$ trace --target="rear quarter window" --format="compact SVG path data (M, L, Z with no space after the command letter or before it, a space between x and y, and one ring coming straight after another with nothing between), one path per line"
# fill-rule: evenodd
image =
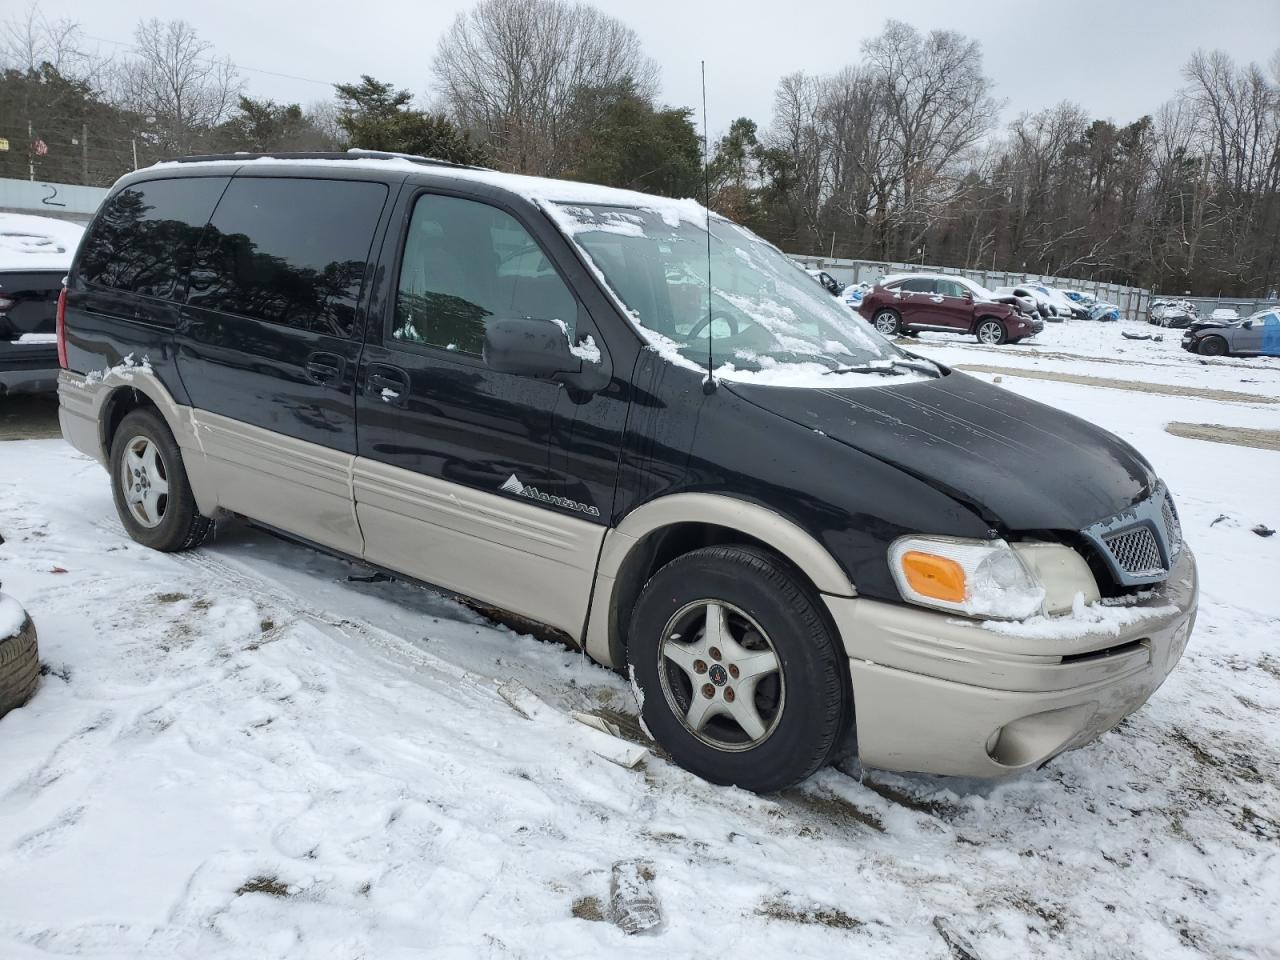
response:
M223 177L188 177L139 182L129 185L110 197L94 222L82 246L75 274L82 280L97 285L162 299L181 299L193 255L202 232L229 178Z
M197 253L192 272L188 305L340 337L353 336L356 312L375 230L388 194L385 184L362 181L253 177L233 178L217 207Z

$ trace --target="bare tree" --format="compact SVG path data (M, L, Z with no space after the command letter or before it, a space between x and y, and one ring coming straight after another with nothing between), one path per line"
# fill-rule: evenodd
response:
M139 22L135 32L134 55L122 65L118 73L118 101L147 120L155 143L161 152L180 154L191 152L204 133L226 120L237 102L244 85L230 59L217 59L212 56L212 45L200 39L194 27L182 20L163 22L155 18Z
M4 21L0 36L0 62L6 68L28 73L39 71L46 63L66 79L89 80L95 74L102 59L86 52L81 24L66 18L51 20L44 15L37 3L32 3L22 18Z
M490 146L499 164L515 171L545 175L560 175L571 165L570 147L593 122L590 91L617 89L629 81L642 96L653 96L657 82L657 66L644 54L638 37L630 27L586 4L559 0L484 0L468 12L460 15L439 42L433 67L437 89L447 110L462 127Z
M878 176L880 230L883 248L887 251L894 232L903 232L908 250L913 248L940 216L959 186L959 164L969 150L981 143L994 123L999 104L990 94L992 82L983 72L981 44L954 31L935 30L923 36L912 25L890 20L881 34L863 44L866 63L877 76L887 118L883 133L887 156Z

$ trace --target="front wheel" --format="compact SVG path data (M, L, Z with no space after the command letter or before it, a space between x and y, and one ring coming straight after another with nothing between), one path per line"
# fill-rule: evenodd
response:
M777 791L807 778L829 760L852 720L847 661L815 595L777 556L761 548L737 545L703 548L674 559L655 574L640 595L631 620L627 655L633 678L642 696L641 710L645 726L680 766L714 783L735 785L757 792Z
M878 332L887 337L892 337L897 335L901 329L901 319L894 310L879 310L874 316L873 324Z
M1224 338L1217 336L1210 336L1201 341L1198 348L1200 354L1210 356L1224 356L1228 351L1229 345Z
M982 343L990 345L997 345L1005 343L1008 338L1005 328L999 321L992 319L987 319L980 322L976 334L978 340Z

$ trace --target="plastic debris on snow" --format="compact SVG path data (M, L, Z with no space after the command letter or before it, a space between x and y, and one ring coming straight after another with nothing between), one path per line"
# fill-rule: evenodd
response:
M649 753L645 748L622 740L598 728L595 724L569 723L572 718L561 713L544 702L523 684L516 680L508 680L498 686L497 692L508 705L525 719L547 723L568 732L594 753L625 768L634 768Z

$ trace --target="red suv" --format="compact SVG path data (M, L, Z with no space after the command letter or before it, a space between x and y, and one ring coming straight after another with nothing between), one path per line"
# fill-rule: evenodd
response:
M858 311L886 336L930 330L973 334L980 342L992 345L1018 341L1039 333L1043 328L1043 322L1020 312L1017 307L964 277L926 274L913 274L882 279L863 299Z

